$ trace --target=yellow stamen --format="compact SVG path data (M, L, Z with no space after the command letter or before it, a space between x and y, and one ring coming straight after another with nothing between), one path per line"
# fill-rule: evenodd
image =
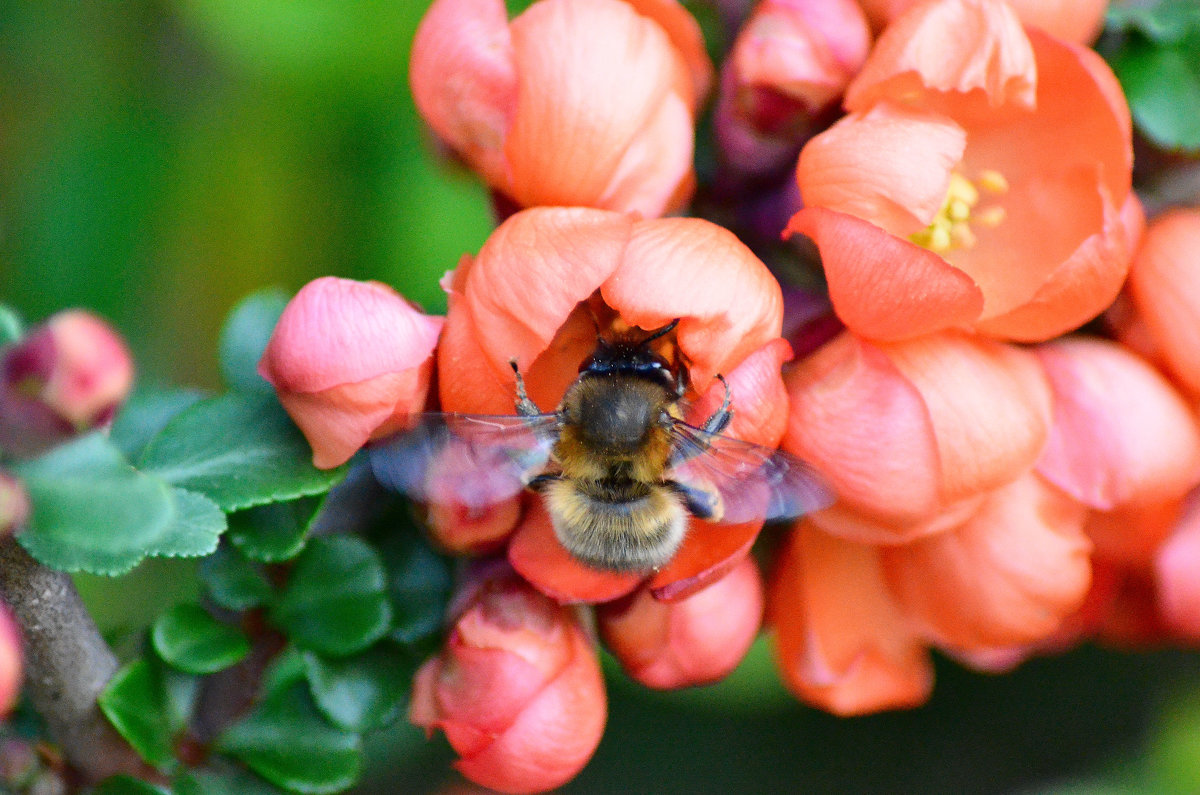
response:
M910 236L911 241L937 253L945 253L952 250L971 248L978 240L970 225L975 223L987 228L993 228L1005 221L1006 213L1003 207L995 205L977 209L981 194L975 184L958 172L953 172L950 176L946 197L942 206L930 224L924 229ZM983 170L977 184L990 194L1002 194L1008 190L1008 183L1000 172L992 170Z
M975 221L980 225L986 228L996 228L1006 219L1007 213L1004 207L995 205L985 209L975 215Z
M998 171L990 169L981 171L978 181L979 186L989 193L998 194L1005 194L1009 189L1009 185L1003 174Z

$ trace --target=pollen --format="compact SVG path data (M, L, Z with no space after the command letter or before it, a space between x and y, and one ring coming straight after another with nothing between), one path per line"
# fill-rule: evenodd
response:
M909 237L911 241L939 254L955 250L968 249L975 245L978 237L971 227L990 229L997 227L1005 220L1006 214L1004 208L996 204L980 207L981 190L990 197L1004 195L1008 189L1008 182L1000 172L991 169L981 171L974 182L957 171L951 174L947 195L941 208L929 226Z

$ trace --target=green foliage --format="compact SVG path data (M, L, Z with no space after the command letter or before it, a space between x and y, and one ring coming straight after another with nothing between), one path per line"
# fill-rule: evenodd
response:
M148 445L141 459L140 467L171 483L203 493L227 512L325 492L344 475L344 469L318 470L310 464L311 451L307 442L285 413L273 394L233 392L198 403L172 419Z
M302 681L295 682L268 695L247 717L224 732L218 739L218 749L242 761L258 774L277 785L298 793L337 793L353 785L360 775L363 765L361 739L358 734L334 728L317 711Z
M262 605L271 597L272 591L270 584L257 565L228 545L222 545L215 553L205 558L200 565L200 576L206 587L210 598L221 607L232 610L244 610Z
M108 779L90 791L92 795L170 795L170 791L126 775L119 775Z
M412 657L393 645L383 642L359 654L344 659L329 659L312 652L304 653L305 672L312 696L318 709L335 726L350 731L362 732L386 726L394 721L405 707L411 682L418 663Z
M230 514L230 539L242 554L249 559L267 563L283 562L294 558L305 546L307 535L322 503L319 498L301 498L301 499L259 506Z
M315 538L297 558L286 588L271 612L272 621L300 647L330 656L346 656L365 649L389 631L392 614L384 566L379 554L367 543L356 537L340 536Z
M131 460L136 460L150 440L175 416L204 398L204 393L194 389L177 388L173 389L138 389L123 405L116 417L110 431L110 440Z
M218 353L222 378L229 387L236 390L269 392L273 387L257 373L257 365L273 330L288 300L288 294L279 288L268 288L251 294L238 303L227 318L220 335Z
M183 771L174 780L174 795L276 795L281 791L257 775L240 766L221 759L212 761L202 769Z
M160 769L169 769L175 766L174 742L189 720L196 693L196 679L167 670L156 659L138 659L123 667L110 681L96 701L110 722L146 762Z
M218 621L200 606L184 604L176 606L159 617L152 627L151 637L154 649L165 662L187 674L211 674L237 663L250 652L250 643L239 629Z
M42 563L60 570L113 575L127 571L147 556L184 556L211 553L225 527L225 518L219 508L202 495L174 488L158 478L133 469L113 443L101 433L92 433L63 444L38 458L18 463L14 468L28 491L34 509L26 529L19 537L23 546Z
M1113 4L1108 13L1109 36L1101 46L1124 89L1134 120L1145 135L1162 148L1200 151L1200 4L1175 0L1158 0L1157 2Z
M15 342L22 338L24 331L20 317L16 311L8 306L0 303L0 346Z
M431 651L431 643L439 633L452 587L450 572L445 560L434 552L411 521L392 514L377 526L374 538L387 570L388 591L393 607L393 623L390 636L393 640L406 646L416 654Z

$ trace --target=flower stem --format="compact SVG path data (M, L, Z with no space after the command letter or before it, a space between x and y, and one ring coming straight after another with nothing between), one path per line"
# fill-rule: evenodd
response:
M68 575L45 567L28 555L11 536L0 540L0 597L9 605L22 629L26 688L35 709L45 721L52 738L59 744L67 760L86 782L93 783L117 773L144 775L149 771L130 746L111 727L96 704L96 698L117 669L117 660L99 632Z

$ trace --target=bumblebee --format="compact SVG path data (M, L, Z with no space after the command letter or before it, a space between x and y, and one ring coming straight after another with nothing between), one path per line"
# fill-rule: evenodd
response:
M722 375L726 395L720 408L699 428L683 421L681 407L687 383L686 367L677 360L674 366L650 345L675 329L679 319L638 339L631 331L608 341L601 336L556 410L545 414L529 399L516 361L511 362L516 378L516 415L425 414L414 429L370 449L371 466L381 483L421 501L443 502L480 510L529 489L542 494L558 540L571 555L589 567L618 571L649 571L663 567L675 556L685 536L689 517L716 522L736 523L794 517L830 505L834 495L810 466L786 453L721 435L732 419L731 393Z

